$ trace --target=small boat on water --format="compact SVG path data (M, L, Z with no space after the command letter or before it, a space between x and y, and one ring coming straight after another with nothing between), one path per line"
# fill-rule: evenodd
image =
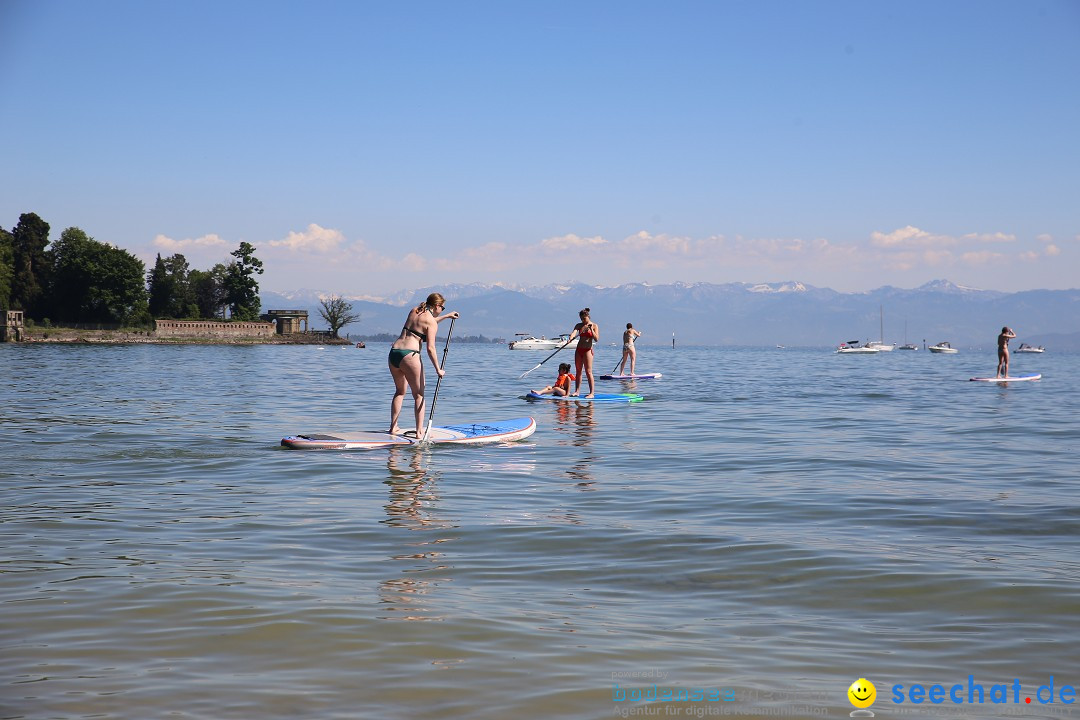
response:
M904 344L900 345L897 349L904 350L917 350L919 349L917 345L908 342L907 325L907 321L905 320Z
M859 345L859 340L855 340L839 344L836 350L836 354L875 354L881 351L877 347L871 347L870 343Z
M570 334L563 334L557 337L549 339L544 336L537 338L527 333L516 333L519 339L509 343L509 349L514 350L556 350L564 346ZM565 345L568 349L576 349L578 341L576 337L575 340Z
M930 346L928 350L934 353L955 354L959 352L958 349L952 347L950 343L946 341L942 341L935 345Z
M879 305L880 321L880 335L878 341L868 341L865 345L865 347L873 348L880 352L890 352L896 347L895 343L884 343L883 322L883 307Z
M1034 347L1025 343L1021 343L1020 346L1013 352L1022 353L1042 353L1046 351L1043 346Z

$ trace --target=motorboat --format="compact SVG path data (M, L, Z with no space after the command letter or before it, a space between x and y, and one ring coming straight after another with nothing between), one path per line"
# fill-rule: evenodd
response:
M946 341L943 341L931 346L927 349L931 352L936 353L955 354L959 352L958 349L952 347L950 343Z
M872 347L869 342L860 346L858 340L842 343L836 348L836 353L841 354L875 354L881 351L877 347Z
M527 333L517 333L518 339L509 343L509 349L514 350L556 350L564 346L574 350L577 346L578 339L576 338L567 345L569 334L564 334L548 339L545 335L538 338Z
M1021 343L1020 346L1013 352L1022 353L1042 353L1046 351L1043 346L1034 347L1025 343Z

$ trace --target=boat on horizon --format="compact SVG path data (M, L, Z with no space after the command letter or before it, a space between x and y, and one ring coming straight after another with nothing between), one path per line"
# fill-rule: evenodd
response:
M1034 347L1025 343L1021 343L1020 346L1013 352L1022 353L1042 353L1046 351L1043 346Z
M875 354L881 351L877 347L873 347L868 343L859 346L859 340L854 340L839 344L835 352L838 354Z
M930 346L928 350L933 353L954 354L959 353L958 349L952 347L950 343L946 341L942 341L935 345Z
M865 343L865 347L870 347L882 352L890 352L896 347L895 343L884 343L883 322L883 306L879 306L879 341L869 341Z
M918 346L909 342L908 339L907 325L907 321L905 319L905 332L904 339L905 341L903 345L900 345L898 349L903 350L919 350Z
M520 339L510 342L508 346L510 350L556 350L564 346L574 350L577 346L578 338L566 345L569 336L568 332L553 338L547 339L545 335L538 338L527 333L517 333Z

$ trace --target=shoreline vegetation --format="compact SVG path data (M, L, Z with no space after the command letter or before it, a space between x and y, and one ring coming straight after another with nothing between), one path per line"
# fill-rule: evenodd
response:
M361 342L387 343L395 341L398 336L387 333L368 335L351 335L335 338L324 332L286 334L269 337L247 336L231 336L179 337L158 335L153 329L131 328L98 328L92 329L55 326L45 327L26 327L22 340L18 344L155 344L168 345L194 344L199 345L351 345ZM481 336L455 336L453 342L460 343L500 344L506 342L499 338L489 338Z

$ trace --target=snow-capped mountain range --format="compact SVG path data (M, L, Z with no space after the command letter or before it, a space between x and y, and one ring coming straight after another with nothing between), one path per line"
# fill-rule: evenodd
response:
M689 345L825 346L856 339L879 339L880 317L884 315L884 339L889 342L935 343L946 339L955 345L991 345L1004 324L1017 330L1019 342L1080 347L1080 289L1004 293L961 286L946 280L936 280L910 290L888 286L860 293L843 293L794 281L774 283L678 283L666 284L630 283L613 287L598 287L581 283L555 284L533 287L481 284L456 284L408 290L382 297L342 294L362 317L343 331L356 336L399 332L406 307L420 302L432 291L445 295L449 308L461 312L455 333L512 339L517 332L551 336L571 330L582 307L590 307L605 342L618 342L627 321L643 332L642 343L670 344L673 333L678 343ZM332 293L307 288L286 293L262 292L263 309L308 309L313 327L323 326L317 311L321 300Z

